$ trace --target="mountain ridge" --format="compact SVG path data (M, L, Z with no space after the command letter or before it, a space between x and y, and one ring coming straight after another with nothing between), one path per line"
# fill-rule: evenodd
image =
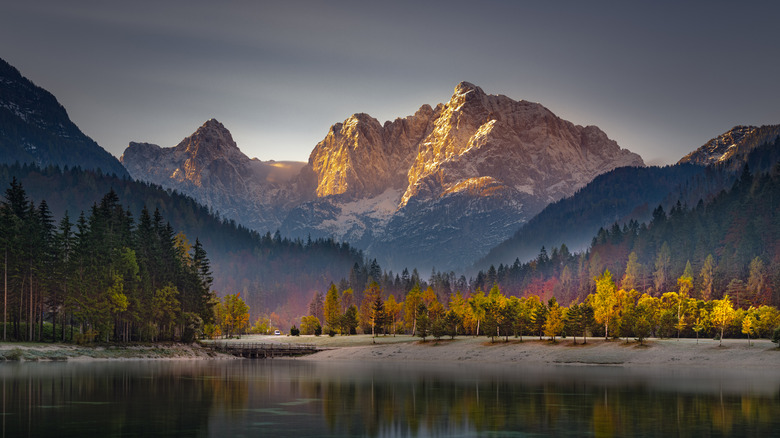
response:
M55 96L23 76L20 71L0 58L0 162L10 164L19 163L34 163L39 166L79 167L95 170L99 169L108 174L115 174L120 177L129 177L128 173L117 159L80 130L70 119L65 108L58 102Z
M173 161L163 157L173 153L132 142L121 158L134 177L186 192L236 220L260 231L278 229L290 237L331 237L357 244L374 255L405 264L431 265L441 250L435 243L437 235L448 242L448 253L456 254L446 268L471 262L466 258L486 253L490 245L509 235L544 206L586 185L594 176L617 167L645 165L640 156L621 148L596 126L582 127L561 119L540 104L489 94L469 82L458 83L449 101L433 107L425 103L412 115L381 123L366 113L357 113L331 126L295 177L274 185L240 172L239 166L248 166L249 160L242 152L221 165L227 169L223 180L233 179L234 192L226 191L233 186L213 179L212 167L222 159L210 157L199 168L180 156ZM402 239L422 232L431 246L421 252ZM445 214L464 216L450 219L447 227L438 226ZM418 253L420 257L404 260L404 254ZM231 139L227 149L239 151ZM193 149L190 161L203 151ZM158 155L148 156L143 151L152 151Z

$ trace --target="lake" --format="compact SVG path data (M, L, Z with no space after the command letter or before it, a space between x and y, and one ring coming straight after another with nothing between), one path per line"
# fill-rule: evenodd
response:
M2 437L102 437L167 436L378 437L477 436L508 437L565 436L664 436L693 437L744 436L767 437L780 435L780 376L777 370L756 371L552 366L539 369L494 365L418 363L347 363L275 359L271 360L193 361L52 362L0 363L0 390L2 394Z

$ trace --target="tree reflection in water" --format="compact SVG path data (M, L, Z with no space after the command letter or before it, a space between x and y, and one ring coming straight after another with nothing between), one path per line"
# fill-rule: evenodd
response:
M518 432L526 435L589 436L770 436L780 429L780 376L770 372L637 369L553 366L539 371L512 366L447 365L431 363L400 364L386 363L330 363L274 359L266 361L136 362L114 363L29 363L0 365L3 410L2 421L3 436L164 436L228 436L243 435L300 436L476 436Z

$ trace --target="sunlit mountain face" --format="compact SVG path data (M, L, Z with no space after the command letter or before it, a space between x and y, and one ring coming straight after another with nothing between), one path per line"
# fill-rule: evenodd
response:
M618 146L596 127L581 127L561 119L540 104L487 94L478 86L465 82L458 84L450 100L435 107L425 104L414 115L382 123L367 114L356 114L330 128L324 139L315 146L307 163L275 163L249 159L238 148L224 125L212 119L174 148L132 142L121 159L134 178L151 181L189 194L231 219L262 232L279 230L288 237L332 237L355 244L393 268L408 266L451 268L467 265L512 234L520 226L549 203L574 193L596 176L619 166L644 166L641 157Z

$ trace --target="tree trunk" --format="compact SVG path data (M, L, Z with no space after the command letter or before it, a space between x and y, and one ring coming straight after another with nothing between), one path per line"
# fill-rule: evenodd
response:
M6 331L7 329L7 294L8 290L7 277L7 265L8 259L7 249L5 250L4 267L4 303L3 336L3 341L7 341Z
M30 299L28 304L29 306L28 334L28 338L31 342L33 339L34 316L33 309L33 295L32 272L32 267L30 273Z

